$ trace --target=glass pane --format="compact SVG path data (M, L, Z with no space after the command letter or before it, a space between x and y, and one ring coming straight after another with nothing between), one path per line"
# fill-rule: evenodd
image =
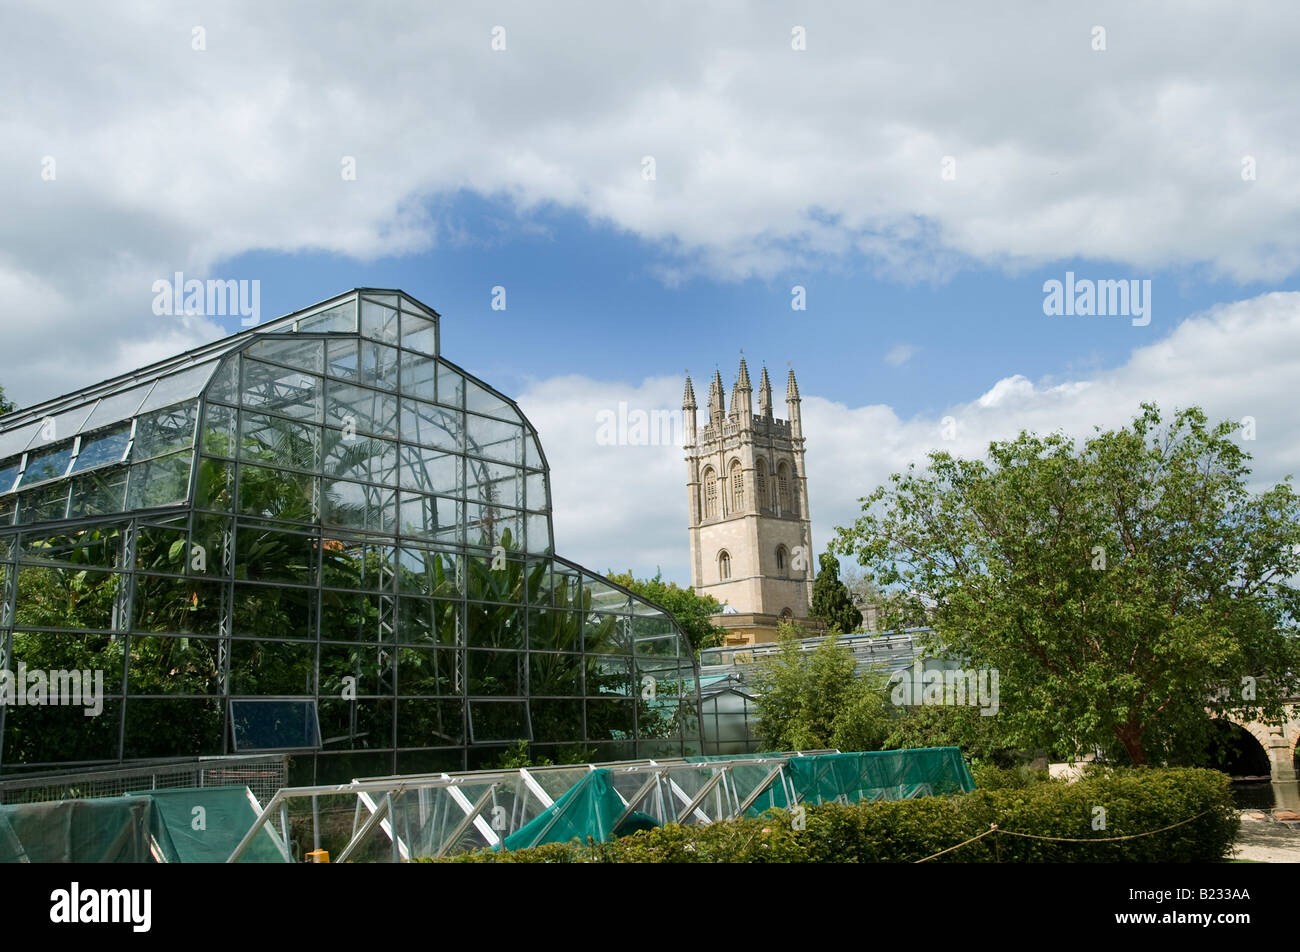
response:
M21 484L24 488L49 479L61 477L65 474L72 456L72 442L29 453L27 467L24 473Z
M98 403L82 427L83 432L108 424L128 419L136 415L144 400L156 383L152 381L146 384L104 397Z
M125 507L125 496L128 468L122 465L100 469L74 478L72 482L69 517L104 515L123 511Z
M239 473L239 510L243 512L264 517L302 522L313 522L318 516L317 502L317 477L249 465L241 465Z
M51 443L71 437L78 433L87 419L92 409L92 404L85 404L42 419L32 436L28 449L48 446Z
M485 417L467 414L466 437L465 448L468 453L517 464L523 464L523 429L519 425Z
M42 425L39 420L16 428L0 433L0 456L7 456L19 454L27 447L36 433L40 430Z
M314 639L316 632L317 594L315 590L273 585L238 583L234 586L233 630L238 657L248 659L234 685L235 693L253 693L310 694L315 665ZM247 642L244 638L260 639Z
M461 502L443 497L427 496L401 492L399 530L401 534L439 541L452 542L461 541Z
M20 468L21 460L21 456L14 456L0 464L0 493L5 493L12 490Z
M183 503L188 497L192 453L187 451L131 466L127 494L127 509L149 508Z
M197 416L197 403L187 403L159 410L137 418L134 441L131 453L132 462L136 462L169 453L184 448L192 447Z
M230 700L230 707L233 743L236 751L311 749L320 748L320 734L315 700Z
M238 403L240 384L240 370L242 362L240 355L236 354L224 358L205 391L205 399L210 400L217 400L233 404Z
M322 378L302 372L282 368L245 358L242 400L243 406L264 409L285 416L317 422L322 419L323 393Z
M130 639L130 665L128 671L128 692L135 694L219 695L219 642L215 639L163 636L137 636ZM219 740L221 724L218 710L217 735ZM190 752L190 748L176 748L169 754L175 757L175 749Z
M392 394L330 380L327 390L326 423L356 433L371 435L397 437L397 400Z
M326 479L324 483L324 507L323 520L329 524L382 532L394 532L396 491L342 480Z
M529 472L526 478L526 500L527 508L537 511L544 511L551 507L544 474L539 472Z
M19 522L24 524L36 522L55 520L66 518L70 484L65 482L52 482L44 486L19 494Z
M242 580L287 582L301 584L313 584L317 578L316 563L317 547L314 536L268 529L242 527L237 534L235 577Z
M467 461L466 470L467 481L466 494L469 499L496 503L512 507L522 507L524 503L524 483L522 471L506 464L485 462L471 459Z
M419 447L403 445L400 450L399 480L401 488L415 490L423 492L458 496L462 494L461 470L462 456Z
M401 347L431 355L437 355L437 344L436 325L433 321L404 310L402 315L401 334Z
M456 452L462 449L464 416L461 412L403 397L401 401L401 435L404 442L412 442Z
M222 753L223 720L222 703L218 700L178 699L146 699L134 698L127 701L124 740L124 756L128 758L150 758L175 756L174 751L183 750L193 756L217 755Z
M260 340L251 345L246 352L249 356L300 369L316 374L324 373L324 341L318 340L289 339L266 339Z
M179 372L159 380L137 412L144 413L197 397L203 390L217 368L219 362L214 360Z
M438 402L450 406L459 408L464 406L464 390L465 378L458 372L439 361L437 376Z
M361 332L363 336L391 344L398 343L398 313L396 309L363 298L361 304Z
M527 653L520 651L484 651L468 650L466 654L466 669L470 695L476 696L521 696Z
M544 553L553 551L553 545L550 521L547 515L543 513L526 513L525 540L527 551L535 553Z
M404 394L433 402L436 395L436 376L438 369L437 361L423 355L403 352L401 356L401 389Z
M343 302L316 314L300 319L297 329L300 332L321 333L338 332L357 332L355 304L355 297Z
M470 411L505 418L513 421L518 419L517 415L504 399L473 381L467 379L465 383L466 409Z
M122 461L129 441L130 429L129 425L122 425L114 428L82 436L80 450L71 472L78 473L104 465Z
M238 412L235 408L218 404L207 403L204 410L204 421L200 439L200 445L204 453L215 456L234 457L237 453L237 426Z
M532 740L527 701L474 701L469 704L471 743L480 743L498 741Z
M373 437L359 436L327 427L324 431L325 443L323 463L323 474L332 478L344 478L375 482L390 486L396 482L397 456L397 443Z
M270 465L315 470L320 466L321 427L256 413L245 410L240 415L240 459Z

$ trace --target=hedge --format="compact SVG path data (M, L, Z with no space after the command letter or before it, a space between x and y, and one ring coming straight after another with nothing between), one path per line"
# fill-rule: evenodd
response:
M987 832L995 822L999 831L929 860L933 862L1219 862L1228 856L1240 822L1230 795L1228 777L1217 770L1184 768L1111 770L1073 782L1006 777L1011 783L958 796L807 806L804 830L793 829L794 813L775 810L760 816L704 826L670 824L605 843L571 841L510 852L479 851L448 858L442 862L619 862L623 863L670 862L916 862ZM1085 842L1149 832L1132 840ZM1045 841L1015 833L1059 838Z

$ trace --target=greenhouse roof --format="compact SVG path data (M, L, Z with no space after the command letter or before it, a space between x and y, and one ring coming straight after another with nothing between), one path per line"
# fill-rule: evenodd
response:
M43 444L42 433L48 420L53 419L58 438L66 438L200 395L215 370L220 358L264 334L357 332L357 316L361 297L394 306L423 317L436 328L440 314L399 290L357 288L274 320L118 376L0 417L0 458Z

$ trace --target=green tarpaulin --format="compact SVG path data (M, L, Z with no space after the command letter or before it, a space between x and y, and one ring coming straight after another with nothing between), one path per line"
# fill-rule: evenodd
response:
M85 800L71 800L24 804L0 805L0 863L150 863L150 832L154 804L149 797L136 796Z
M216 787L158 789L127 795L151 798L153 802L151 834L165 862L201 863L225 862L261 812L255 809L247 786L220 786ZM240 862L286 862L269 827L264 827L241 856Z

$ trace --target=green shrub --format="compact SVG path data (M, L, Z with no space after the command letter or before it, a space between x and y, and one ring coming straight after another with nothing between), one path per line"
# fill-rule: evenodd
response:
M807 806L805 830L792 829L793 813L782 811L706 826L669 825L607 842L552 844L511 852L480 851L443 860L454 862L746 862L914 862L973 839L996 823L999 830L930 861L937 862L1219 862L1227 856L1239 826L1226 775L1214 770L1131 768L1107 771L1072 783L1042 779L1041 773L1014 770L986 774L993 786L960 796ZM1154 834L1110 842L1108 838L1147 833ZM1058 839L1035 839L1015 833Z

